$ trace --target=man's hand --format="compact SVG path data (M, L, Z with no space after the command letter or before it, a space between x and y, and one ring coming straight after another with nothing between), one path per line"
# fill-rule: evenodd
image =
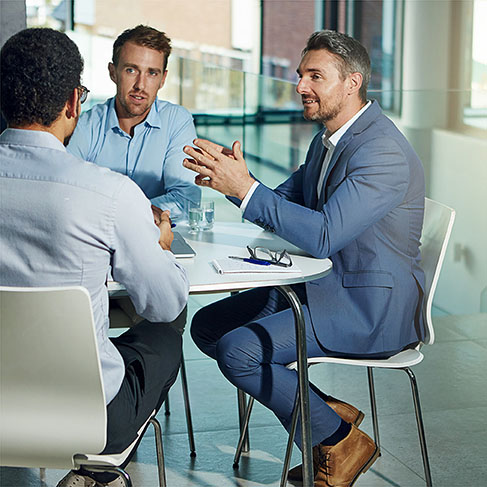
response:
M174 237L173 233L171 229L171 221L169 216L170 214L169 210L162 211L161 209L153 205L152 204L152 209L154 220L155 225L159 227L160 233L159 243L161 247L165 250L170 250L172 242Z
M255 181L250 175L241 151L240 142L235 141L232 146L232 150L206 140L196 138L193 142L197 149L190 146L185 146L183 151L193 159L186 158L183 162L183 166L198 173L195 179L195 184L212 188L225 195L236 197L242 201Z

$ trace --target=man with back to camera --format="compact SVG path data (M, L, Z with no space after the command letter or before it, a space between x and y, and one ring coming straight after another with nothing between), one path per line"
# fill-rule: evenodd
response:
M68 146L68 151L77 156L126 175L135 181L155 206L163 210L169 210L173 221L186 218L190 204L197 204L200 200L201 189L194 184L191 172L182 167L181 163L185 156L182 149L196 137L192 116L185 108L157 98L157 93L164 85L168 72L166 68L171 50L170 39L162 32L148 26L140 25L126 30L114 41L112 61L108 65L110 78L116 85L116 96L96 105L82 115Z
M367 85L370 78L370 60L366 50L359 42L344 34L326 30L310 35L297 71L300 79L296 91L301 95L306 119L323 123L324 128L312 141L305 162L289 179L273 190L254 180L247 170L239 142L234 142L232 151L205 140L195 140L196 148L184 147L189 157L183 165L197 172L196 184L213 188L231 198L242 210L244 218L282 237L317 258L329 257L333 263L332 273L322 279L292 286L302 303L306 326L308 356L333 356L385 358L414 345L425 336L421 313L424 282L419 250L424 208L424 175L421 163L406 139L382 112L377 102L367 101ZM194 341L203 352L215 359L227 379L272 410L287 430L290 426L297 384L297 372L286 369L286 365L296 360L294 320L292 311L277 289L251 290L209 305L194 315L191 330ZM311 384L309 390L315 486L349 486L374 463L380 453L374 441L357 427L363 419L363 413L353 406L327 395ZM290 470L290 480L302 479L302 467L298 466ZM301 447L300 427L295 442Z
M158 226L155 225L150 202L136 184L125 176L83 161L67 152L65 146L74 130L88 91L80 82L83 62L77 47L66 35L51 29L34 28L21 31L7 41L0 52L1 72L1 110L9 126L0 136L0 193L2 197L0 228L0 285L27 287L80 285L87 288L91 298L107 406L107 443L102 453L119 453L129 446L152 411L159 409L177 375L181 357L181 333L170 326L154 324L148 321L167 322L175 319L186 305L189 286L186 274L169 250L173 236L168 212L161 212ZM139 314L146 319L115 339L108 339L108 295L106 281L110 266L115 279L125 286ZM124 486L123 480L115 474L90 474L84 471L71 471L58 483L58 487Z

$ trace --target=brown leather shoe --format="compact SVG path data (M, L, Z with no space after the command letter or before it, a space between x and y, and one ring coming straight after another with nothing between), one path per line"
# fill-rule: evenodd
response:
M379 449L373 440L366 434L352 424L350 433L341 441L335 445L331 446L316 445L319 449L318 458L318 470L315 476L314 483L315 487L351 487L355 482L360 474L366 472L379 456Z
M331 396L327 396L326 402L328 406L332 408L342 419L348 423L353 424L358 427L362 422L365 414L352 405L339 400Z
M303 478L302 468L302 464L300 464L289 470L288 475L288 481L295 481L302 482ZM319 465L319 450L318 446L314 446L312 450L313 456L313 477L315 477L318 471Z
M364 418L364 413L359 410L354 406L339 400L331 396L327 396L326 403L345 421L358 427ZM289 470L288 479L292 481L302 481L302 465L300 464ZM313 448L313 469L315 476L317 472L317 453Z

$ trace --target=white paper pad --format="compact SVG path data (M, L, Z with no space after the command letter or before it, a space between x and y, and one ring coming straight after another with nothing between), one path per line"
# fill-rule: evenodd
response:
M243 261L227 258L211 260L211 264L217 273L221 274L236 273L264 273L269 274L280 273L278 274L286 273L286 274L290 273L299 274L303 271L295 264L289 267L285 267L274 265L259 265L250 263Z

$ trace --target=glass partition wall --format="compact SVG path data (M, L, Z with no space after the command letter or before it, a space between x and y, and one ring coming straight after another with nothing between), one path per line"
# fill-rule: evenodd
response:
M417 2L405 0L398 2L327 2L313 1L291 2L261 1L261 71L287 80L248 73L254 51L242 41L249 38L246 31L240 39L228 30L234 2L222 2L226 7L213 12L210 18L222 28L200 32L200 39L193 38L196 32L187 32L188 19L176 14L178 1L167 0L175 9L166 8L153 18L164 19L164 26L176 41L169 61L167 82L158 96L184 106L192 112L199 136L230 147L234 140L241 140L250 171L262 182L274 188L304 161L308 145L320 126L303 120L301 103L292 80L295 67L290 52L297 56L309 32L322 27L340 29L360 38L368 47L376 70L368 97L378 100L417 151L425 167L427 195L456 209L457 216L435 302L438 312L456 314L487 313L487 197L484 189L487 181L487 105L486 62L482 26L486 13L483 2ZM113 40L128 24L121 2L71 1L51 0L47 2L27 0L28 25L41 25L49 16L37 5L52 4L52 26L66 31L77 43L85 60L84 84L92 91L84 109L115 94L115 88L108 75L107 65L111 58ZM216 202L216 218L220 220L241 220L240 211L215 192L205 189L203 197ZM299 15L305 19L313 19L314 25L304 23L300 32L293 28ZM148 22L134 13L129 25ZM70 4L74 6L69 23L65 14ZM259 15L254 15L246 25L258 23ZM220 59L221 65L209 64L208 59ZM104 11L112 4L113 19ZM187 15L199 11L188 7ZM448 34L450 22L456 27ZM455 48L445 49L450 41ZM472 82L461 82L465 76Z
M400 110L385 111L409 140L422 160L425 170L427 196L454 208L457 215L435 301L437 313L472 313L487 312L487 255L487 198L485 190L487 179L487 138L474 136L461 130L465 108L473 97L480 99L485 93L474 93L469 90L371 90L368 98L377 100L392 99L400 101ZM308 146L312 138L321 128L318 124L305 121L302 116L301 100L295 91L295 83L218 67L204 66L192 61L174 59L180 70L176 76L172 66L172 83L181 87L171 92L177 96L174 100L190 109L195 119L198 135L229 147L236 140L241 140L249 168L254 176L270 187L275 187L304 162ZM214 199L217 204L217 218L224 220L241 219L240 212L215 192L205 189L204 197ZM485 126L487 118L477 115L477 126ZM188 81L185 73L191 73L192 81Z
M427 196L453 207L458 212L435 301L437 312L452 313L470 313L487 312L487 255L487 199L485 188L487 177L487 138L474 136L461 130L465 109L473 98L482 99L486 92L475 93L469 90L370 90L369 99L399 101L400 110L395 109L386 112L406 136L419 155L425 168ZM237 139L241 142L249 169L255 177L270 187L275 187L304 162L308 145L313 137L321 128L318 124L305 121L302 116L302 104L294 83L173 56L169 61L167 82L158 95L162 98L184 106L193 113L198 135L228 147ZM204 188L203 198L215 201L217 219L221 221L241 221L241 211L214 190ZM97 92L98 87L106 87L104 83L88 83L94 103L107 96L106 92ZM487 116L481 117L477 111L477 127L487 126Z

